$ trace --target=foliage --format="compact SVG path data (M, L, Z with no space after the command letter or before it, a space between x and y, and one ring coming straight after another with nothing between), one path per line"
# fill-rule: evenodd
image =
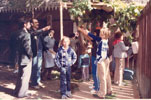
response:
M119 0L113 0L115 1L111 2L110 3L114 9L114 13L111 17L113 20L114 18L115 23L110 23L109 19L108 21L108 25L112 30L112 28L114 29L115 27L120 28L120 29L124 34L125 32L126 38L127 36L126 40L127 44L130 44L131 43L133 39L132 34L136 28L136 25L137 19L141 14L141 12L144 7L142 6L140 6L134 3L135 2L127 3L126 2ZM105 2L108 0L104 0Z
M141 12L143 8L142 6L138 6L134 3L129 3L129 4L120 0L115 0L115 1L110 3L114 9L114 15L111 17L114 18L115 22L115 24L109 26L114 27L112 26L117 27L119 27L121 31L125 33L128 32L132 33L135 29L136 27L136 22L139 15L140 17Z
M74 0L73 3L73 7L69 9L69 12L72 20L78 22L85 21L89 21L89 16L88 18L89 13L92 9L90 2L87 0Z

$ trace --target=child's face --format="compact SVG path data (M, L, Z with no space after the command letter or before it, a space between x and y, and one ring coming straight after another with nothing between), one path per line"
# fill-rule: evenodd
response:
M62 44L65 48L68 47L70 42L69 39L65 38L62 43Z
M53 37L54 35L54 31L51 31L49 34L49 36Z
M106 39L105 34L101 32L99 36L103 39Z

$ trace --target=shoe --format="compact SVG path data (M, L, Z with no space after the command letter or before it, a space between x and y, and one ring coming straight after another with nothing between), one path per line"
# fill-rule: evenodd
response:
M105 97L99 97L99 99L105 99Z
M98 98L101 99L105 99L105 97L99 95L101 94L97 93Z
M107 92L107 96L111 96L112 95L112 91L111 90L108 94Z
M105 99L105 97L100 96L97 94L94 95L93 93L93 97L94 96L98 99Z
M69 98L65 95L63 95L62 94L61 99L67 99Z
M67 97L72 98L72 96L71 91L67 91L66 94Z
M36 85L38 86L30 86L35 89L40 89L40 86Z
M92 94L96 94L97 92L97 91L93 89L89 92Z
M15 73L13 74L18 73L18 68L16 71L15 69L13 73Z
M18 96L18 98L20 98L29 97L33 95L30 93L28 93L22 96Z
M38 85L39 87L44 88L45 87L43 83L39 82Z
M91 89L95 86L92 85L88 87L90 88Z

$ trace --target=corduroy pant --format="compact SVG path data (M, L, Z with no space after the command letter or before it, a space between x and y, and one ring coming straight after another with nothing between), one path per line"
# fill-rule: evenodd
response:
M123 78L123 73L125 66L125 58L115 58L116 66L114 76L114 83L120 86L121 84L122 86Z
M106 94L111 92L112 90L111 79L110 75L109 64L110 62L108 58L103 60L102 60L97 63L97 74L100 81L100 88L98 94L98 96L103 97L105 97Z

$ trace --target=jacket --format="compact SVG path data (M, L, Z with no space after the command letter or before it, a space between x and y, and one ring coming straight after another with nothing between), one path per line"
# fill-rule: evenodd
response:
M120 41L116 43L115 42L114 47L113 54L115 58L126 58L127 57L127 53L125 52L130 48L126 46L125 45L123 41Z
M17 42L19 55L19 65L26 65L30 62L30 58L31 59L33 55L31 45L31 36L29 32L28 32L24 29L23 29L19 31L17 38Z

